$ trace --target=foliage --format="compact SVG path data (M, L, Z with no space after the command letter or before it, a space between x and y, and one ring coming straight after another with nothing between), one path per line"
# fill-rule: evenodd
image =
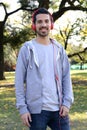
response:
M87 43L86 44L87 36L86 38L87 33L86 24L87 21L85 20L83 19L85 18L77 18L75 22L72 24L69 20L66 25L66 26L62 28L63 27L59 27L59 29L54 37L61 43L62 43L62 44L67 52L68 53L68 57L72 60L74 60L78 62L87 62L87 57L86 55L87 51L87 47L85 47Z
M19 0L19 3L23 6L28 6L28 1L30 0Z
M7 68L7 70L11 68L14 69L11 67L14 67L16 63L17 54L16 50L15 50L8 44L4 46L4 57L5 67L5 71ZM10 53L9 54L9 52L10 52Z
M27 25L21 28L21 27L10 26L8 23L6 27L7 28L5 28L3 40L4 45L8 44L6 43L10 44L13 49L20 48L20 47L25 41L30 40L35 36L33 35L35 35L33 31L32 31L30 26L26 24Z
M37 5L38 1L36 0L19 0L19 2L23 8L28 8L26 9L34 8L32 9L36 8L37 8L38 3Z
M72 55L76 53L78 54L70 58L72 60L70 61L75 61L79 63L86 63L87 61L87 52L85 52L81 54L77 53L80 52L85 49L84 48L82 45L82 44L77 45L79 46L75 45L71 44L71 46L69 43L69 48L67 49L69 49L68 53Z

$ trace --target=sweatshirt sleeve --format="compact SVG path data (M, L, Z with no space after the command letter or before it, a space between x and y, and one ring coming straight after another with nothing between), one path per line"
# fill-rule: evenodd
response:
M63 99L62 97L63 101L62 99L62 105L67 106L69 109L74 100L73 91L71 78L70 73L70 65L67 54L66 53L64 49L63 48L63 52L62 55L63 53L62 57L63 55L62 64L63 62L62 67L63 71L62 69L63 73L62 71L62 91Z
M24 113L28 112L27 105L25 101L25 92L24 83L26 78L27 68L27 55L26 57L27 53L26 49L27 49L24 45L22 48L21 46L21 48L18 55L16 67L15 78L15 87L16 99L16 103L17 109L19 109L20 114L24 114Z

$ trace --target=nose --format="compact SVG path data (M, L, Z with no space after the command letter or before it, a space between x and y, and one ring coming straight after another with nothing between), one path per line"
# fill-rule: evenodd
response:
M46 22L42 22L42 26L46 26Z

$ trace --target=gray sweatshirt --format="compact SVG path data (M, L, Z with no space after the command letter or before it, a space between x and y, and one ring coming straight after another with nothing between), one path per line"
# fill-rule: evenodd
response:
M43 103L42 99L43 91L42 76L39 70L40 65L39 62L38 54L33 42L34 38L33 40L29 41L26 42L21 48L19 52L19 53L16 66L15 84L16 102L17 107L19 110L21 115L27 112L34 113L40 113L42 109ZM55 52L56 71L58 78L58 82L57 86L59 95L59 97L61 100L61 101L60 105L64 105L70 108L70 107L73 102L73 93L71 80L70 75L70 66L68 60L68 58L65 52L65 51L61 45L56 41L52 39L51 40L54 46L55 50L56 54Z

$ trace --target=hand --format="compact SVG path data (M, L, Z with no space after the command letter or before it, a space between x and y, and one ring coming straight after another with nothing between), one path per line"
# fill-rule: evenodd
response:
M29 127L30 127L30 123L28 122L32 122L30 113L24 113L26 114L22 114L21 117L23 124Z
M59 113L61 117L63 117L67 116L69 112L69 108L65 106L61 106L60 108L60 112Z

